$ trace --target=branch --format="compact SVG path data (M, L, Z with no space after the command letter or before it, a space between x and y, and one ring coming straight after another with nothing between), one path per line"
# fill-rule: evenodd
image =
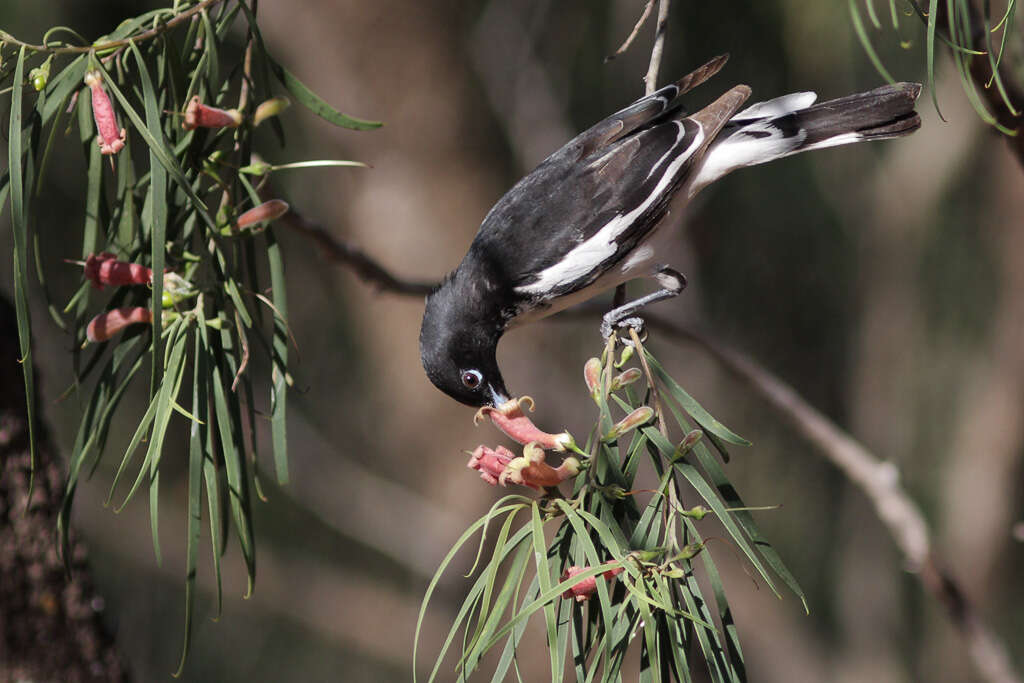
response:
M306 218L292 207L278 222L283 223L294 230L314 240L320 247L323 253L336 264L349 269L364 281L376 287L380 291L409 296L426 296L436 287L437 283L403 279L394 275L358 247L348 242L337 239L318 224Z
M0 40L37 52L57 54L81 54L93 52L101 52L125 47L134 42L144 41L154 37L174 27L221 0L203 0L199 4L176 15L168 21L144 32L124 39L86 46L72 46L52 47L48 45L33 45L22 41L0 29Z
M885 524L911 570L926 590L944 606L947 617L960 632L977 669L984 679L993 683L1020 683L1021 678L1014 670L1005 645L981 618L955 578L944 570L944 563L935 554L926 522L919 508L900 485L898 469L891 463L882 461L807 402L790 386L745 355L695 332L648 314L645 318L648 326L697 345L729 372L745 382L773 407L798 433L817 448L819 453L844 473L849 480L867 495L881 521Z
M640 30L652 12L655 0L648 0L640 17L629 35L623 43L613 54L609 55L604 59L605 63L610 62L627 51L638 35Z
M656 91L657 78L663 53L669 15L670 0L659 0L659 9L656 30L656 35L653 47L648 71L644 79L646 96Z

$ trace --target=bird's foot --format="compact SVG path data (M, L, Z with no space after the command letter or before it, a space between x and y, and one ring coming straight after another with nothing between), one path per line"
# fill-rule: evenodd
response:
M627 330L631 328L635 329L640 336L645 336L645 324L642 318L634 316L618 318L614 315L615 311L611 311L602 318L600 327L601 339L606 340L619 330ZM632 345L632 341L624 337L623 342L627 345Z

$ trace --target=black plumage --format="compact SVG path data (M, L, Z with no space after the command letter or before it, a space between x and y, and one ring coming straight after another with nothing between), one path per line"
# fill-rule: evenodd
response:
M796 93L740 110L751 92L746 85L736 86L700 112L686 116L676 98L715 74L727 61L724 55L596 124L557 150L499 200L484 219L460 266L428 297L420 337L421 358L429 378L441 390L468 405L498 405L509 397L495 358L497 342L508 327L545 316L635 277L656 277L664 290L639 300L641 304L674 295L683 287L683 277L658 260L658 244L673 232L664 228L680 221L664 219L671 209L681 208L700 189L735 168L762 163L805 150L906 134L921 125L913 106L921 86L901 83L815 105L813 93ZM635 305L616 312L614 318L634 313Z

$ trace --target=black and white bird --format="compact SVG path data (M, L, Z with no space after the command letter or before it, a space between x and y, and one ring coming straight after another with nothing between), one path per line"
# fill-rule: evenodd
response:
M440 390L466 405L499 407L510 399L495 358L498 341L508 328L543 318L634 278L653 277L662 289L608 312L602 323L602 335L649 303L677 295L685 285L685 278L660 259L661 246L677 237L682 209L701 189L735 169L764 163L804 151L910 134L921 125L914 107L921 85L899 83L817 104L815 92L794 93L741 109L751 93L749 86L737 85L701 111L688 115L675 99L717 73L728 59L726 54L596 124L556 151L501 198L484 219L461 264L428 296L420 336L421 358L428 377Z

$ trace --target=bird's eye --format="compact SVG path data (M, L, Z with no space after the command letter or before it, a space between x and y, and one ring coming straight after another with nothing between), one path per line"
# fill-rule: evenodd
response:
M474 369L475 370L467 370L462 372L461 376L461 380L464 385L465 386L470 389L475 389L479 387L483 379L482 375L479 371Z

